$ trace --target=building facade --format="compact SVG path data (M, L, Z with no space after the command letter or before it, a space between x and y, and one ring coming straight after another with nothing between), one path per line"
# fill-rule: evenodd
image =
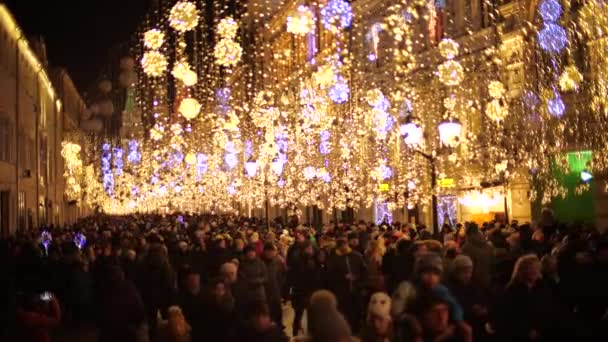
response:
M63 224L65 220L63 177L61 150L64 128L64 112L61 99L54 86L49 75L45 46L43 40L29 41L6 6L0 3L0 87L1 91L0 96L0 224L2 235L11 234L21 229L29 229L42 225Z

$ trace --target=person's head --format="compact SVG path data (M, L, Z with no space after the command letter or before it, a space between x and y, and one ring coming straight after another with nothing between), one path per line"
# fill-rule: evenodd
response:
M249 241L251 242L249 243L257 243L259 240L259 233L255 232L253 232L250 237Z
M200 274L191 270L190 270L186 273L184 281L184 285L187 291L192 294L196 294L200 293L201 286L200 279Z
M416 310L425 335L428 336L438 336L445 332L449 327L449 321L450 317L449 312L449 305L444 299L437 295L431 293L417 299Z
M537 256L533 254L529 254L523 256L518 259L514 267L511 282L521 282L529 286L533 286L541 277L541 264Z
M557 275L558 269L557 258L552 255L548 254L544 256L543 256L541 260L542 274L553 276L553 275Z
M438 285L440 281L443 268L443 262L441 258L438 254L429 252L421 255L416 260L415 269L415 273L418 277L420 284L427 288L433 288Z
M243 251L245 246L244 240L240 238L236 238L234 241L234 245L236 250L239 251Z
M321 318L315 321L315 324L310 326L309 331L313 341L317 342L347 342L352 341L350 326L342 314L336 310L331 310L323 313Z
M336 250L339 254L344 255L350 253L351 250L347 240L343 238L339 238L336 242Z
M349 245L353 248L358 247L359 243L359 239L357 234L356 232L352 232L347 235Z
M295 230L295 238L296 242L304 242L306 239L306 233L304 229L302 228L300 228Z
M312 257L314 254L314 249L310 241L303 241L303 251L306 256Z
M221 274L226 283L230 285L235 283L237 279L237 275L238 269L237 265L231 262L227 262L222 265L220 271Z
M246 245L243 251L247 259L252 260L256 258L256 252L255 247L253 244L249 244L247 245Z
M221 278L216 278L212 280L211 285L211 290L214 297L214 298L219 299L223 298L226 294L227 292L226 287L225 280Z
M180 307L178 306L172 306L168 308L168 324L172 332L177 335L183 335L187 332L188 326L184 316Z
M471 258L465 255L458 255L453 261L451 266L451 270L453 275L456 280L463 284L468 284L471 280L473 272L473 268L474 266Z
M264 257L267 259L272 259L276 257L277 256L277 252L276 248L274 244L270 242L267 242L264 246Z
M426 244L423 242L415 242L413 246L413 253L414 257L418 258L428 252L428 248Z
M372 295L368 306L367 321L368 324L375 334L379 336L386 336L390 334L391 324L392 324L391 311L391 298L385 293L379 292Z
M252 326L256 331L261 332L265 331L272 326L272 320L270 316L269 306L264 302L256 302L252 304L251 311L249 317L251 321Z
M223 237L221 237L216 238L216 245L217 247L222 249L226 248L226 241Z
M188 243L185 241L181 241L178 243L178 247L180 251L180 252L184 253L188 251Z

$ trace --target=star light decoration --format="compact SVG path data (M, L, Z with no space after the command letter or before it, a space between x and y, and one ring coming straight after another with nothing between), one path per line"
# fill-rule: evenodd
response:
M352 9L350 4L344 0L330 0L321 10L321 20L324 28L334 33L338 33L342 29L350 27L352 23L353 17Z
M198 25L199 17L198 11L195 4L191 2L185 1L180 1L173 6L170 12L169 17L169 25L175 30L181 33L184 33L192 30Z
M348 86L345 81L340 79L331 87L328 94L332 101L337 104L342 104L348 101L350 90Z
M311 9L307 6L303 5L299 5L295 11L288 16L286 26L287 24L287 32L297 35L306 35L315 30L315 16Z

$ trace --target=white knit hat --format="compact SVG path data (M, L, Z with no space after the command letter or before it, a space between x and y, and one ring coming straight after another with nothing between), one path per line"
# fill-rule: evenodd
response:
M391 299L386 293L382 292L378 292L373 294L370 300L368 308L368 320L373 315L387 319L391 319Z

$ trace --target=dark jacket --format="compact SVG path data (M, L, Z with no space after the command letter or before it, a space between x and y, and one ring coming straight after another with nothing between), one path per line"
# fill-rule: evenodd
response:
M467 255L472 259L474 267L473 274L473 281L480 286L485 289L489 288L491 284L494 261L494 249L489 243L485 241L481 233L471 235L467 236L467 239L461 250L463 254Z
M543 282L538 281L535 286L529 289L526 285L520 282L513 282L508 285L502 297L497 305L494 318L497 335L504 341L528 341L529 333L533 330L538 331L543 338L549 335L553 321L552 296L550 289L545 286Z
M265 287L266 291L266 295L269 302L273 303L280 302L282 297L281 290L285 281L285 267L282 261L277 257L276 258L270 259L263 258L263 260L267 270L268 280Z
M336 253L335 255L331 256L328 262L328 271L330 279L329 283L332 291L336 294L337 298L343 298L359 292L367 285L368 274L366 264L362 255L355 251L349 251L351 252L346 254ZM347 279L347 274L351 274L354 278L351 280Z
M167 308L175 298L175 276L172 268L167 258L158 251L151 251L141 265L139 277L138 287L141 292L142 298L148 311L161 308Z
M125 280L123 281L115 282L110 286L104 292L100 301L99 314L99 322L98 326L100 331L99 338L99 342L136 341L136 331L141 325L146 317L142 300L136 288L131 282Z
M242 288L238 296L239 301L247 302L266 301L265 287L268 281L268 274L265 263L257 257L253 259L248 259L246 258L241 261L238 272L239 281Z
M288 338L278 325L273 324L270 328L265 331L261 332L257 331L250 327L245 327L239 330L233 342L247 341L248 342L287 342L290 340Z

